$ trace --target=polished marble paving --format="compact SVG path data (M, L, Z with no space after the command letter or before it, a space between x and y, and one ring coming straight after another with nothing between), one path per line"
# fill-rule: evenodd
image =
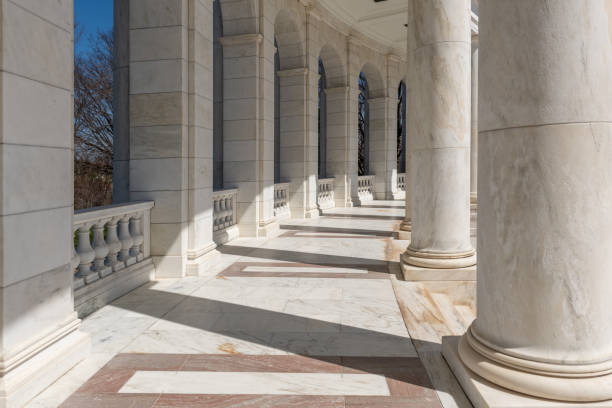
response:
M118 407L442 407L454 407L447 391L449 381L432 380L428 367L440 371L445 367L424 363L422 353L436 337L430 336L417 345L411 338L414 322L410 316L412 304L402 299L409 291L394 276L403 243L392 238L404 214L403 202L377 201L365 207L329 210L319 219L284 221L278 237L266 240L238 239L219 248L219 254L204 276L156 281L137 289L83 320L82 329L91 334L93 345L92 354L32 402L29 408Z

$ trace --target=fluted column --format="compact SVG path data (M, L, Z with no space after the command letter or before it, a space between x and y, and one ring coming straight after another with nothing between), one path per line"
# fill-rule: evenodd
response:
M478 35L472 35L471 50L471 121L470 164L470 202L473 208L475 207L477 202L477 179L478 157Z
M566 401L594 401L612 399L612 165L612 6L605 0L510 1L490 0L481 4L480 114L479 215L478 315L476 320L459 345L459 355L466 366L487 380L508 389L543 398Z
M470 5L468 0L414 0L414 23L411 28L414 32L413 48L409 50L414 66L411 94L412 121L410 142L411 210L412 225L411 242L401 259L404 270L408 265L436 268L456 268L472 266L476 263L475 252L470 242L469 186L470 152Z

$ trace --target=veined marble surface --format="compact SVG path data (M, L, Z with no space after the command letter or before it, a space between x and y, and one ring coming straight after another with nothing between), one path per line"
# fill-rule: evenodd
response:
M257 407L301 406L293 398L333 398L311 403L327 407L350 406L351 398L362 398L359 403L371 407L420 401L424 407L440 407L440 400L448 399L443 389L437 395L425 369L432 366L418 354L405 323L405 303L397 301L393 285L394 274L404 243L391 238L403 217L403 202L374 201L368 207L332 210L315 220L287 220L281 227L281 235L269 240L239 239L218 248L219 255L211 268L203 276L161 280L139 288L86 318L82 329L92 335L94 353L29 404L30 408L54 408L72 395L63 407L83 406L98 398L111 398L107 391L91 395L92 389L112 388L112 400L104 403L119 406L134 404L135 393L150 396L137 403L146 406L174 406L167 398L151 399L152 393L198 398L221 398L218 406L234 406L216 394L237 397L243 394L277 396L271 400L248 400ZM185 362L172 367L173 360L188 361L209 360L195 369ZM117 360L142 361L117 372ZM236 359L213 369L210 362L222 357ZM252 366L254 359L264 359L265 370L261 365Z

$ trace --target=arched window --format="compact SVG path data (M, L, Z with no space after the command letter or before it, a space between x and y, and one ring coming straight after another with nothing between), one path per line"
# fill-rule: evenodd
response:
M278 45L276 37L274 43L276 51L274 58L274 183L280 183L280 83L278 75L278 71L280 70L280 58L278 50Z
M223 35L223 27L221 9L219 0L214 0L213 5L213 189L218 190L223 189L223 84L224 80L223 75L223 50L220 39Z
M326 178L326 149L327 117L326 94L325 90L326 88L326 74L322 59L319 57L319 71L318 96L318 177L321 179Z
M398 90L397 124L397 169L398 173L406 173L406 99L406 88L405 83L401 80Z
M369 175L369 105L368 101L369 95L368 82L363 72L361 72L359 76L358 124L358 176Z

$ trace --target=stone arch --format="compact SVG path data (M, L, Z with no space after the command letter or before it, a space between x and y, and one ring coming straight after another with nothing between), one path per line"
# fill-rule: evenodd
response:
M223 18L224 36L233 36L247 34L253 34L258 32L259 24L259 2L255 0L244 0L237 2L234 0L220 0L221 11Z
M325 44L320 50L319 55L325 68L327 88L332 88L346 86L346 66L343 62L337 50L329 44Z
M337 151L332 151L331 155L327 154L328 138L337 139L342 137L343 117L339 110L338 97L344 94L343 90L346 86L346 66L342 60L338 51L331 44L325 44L320 50L319 55L319 59L321 67L319 70L324 72L323 82L324 88L319 90L319 169L323 168L325 171L319 171L320 178L324 172L326 177L331 169L333 175L337 170ZM331 104L327 103L328 97L328 89L333 93L329 96L332 100ZM341 101L342 106L345 101Z
M285 70L305 67L305 47L304 36L302 31L299 17L290 9L284 8L279 10L275 17L274 28L275 38L277 45L277 51L280 61L280 69Z
M381 71L377 66L370 62L366 62L362 67L360 71L364 74L367 79L369 88L369 97L373 99L383 97L387 95L384 78ZM359 80L356 77L355 80Z
M289 182L289 198L292 218L306 218L316 211L316 178L316 159L310 155L308 96L309 88L309 73L306 68L305 33L305 19L296 6L297 2L279 1L273 10L277 10L274 20L274 38L276 51L274 68L275 90L274 101L275 123L274 143L275 147L275 166L278 165L278 182Z

